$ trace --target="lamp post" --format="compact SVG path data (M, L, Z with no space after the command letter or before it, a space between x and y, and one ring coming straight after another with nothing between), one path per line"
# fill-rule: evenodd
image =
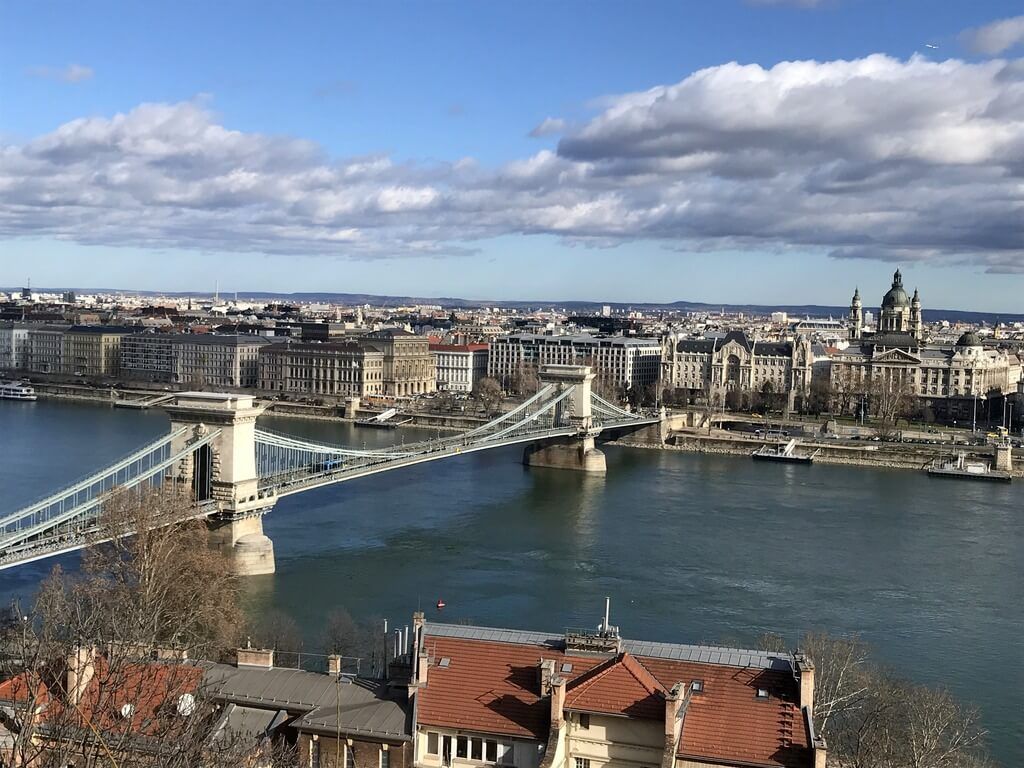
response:
M978 396L975 392L973 401L972 424L972 435L976 435L976 428L977 408Z

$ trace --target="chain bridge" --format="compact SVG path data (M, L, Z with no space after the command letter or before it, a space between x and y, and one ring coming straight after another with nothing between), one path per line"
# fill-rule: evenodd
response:
M247 576L274 571L273 543L263 534L262 518L282 497L390 470L474 452L518 444L525 445L524 460L528 465L602 473L606 470L604 455L595 446L595 438L660 427L663 417L629 412L592 393L593 372L583 366L546 366L541 369L539 391L516 408L483 425L460 434L375 450L360 450L304 440L257 427L257 419L265 409L252 395L183 392L163 406L171 420L170 433L111 465L21 510L0 516L0 570L80 549L102 537L101 510L114 491L159 487L167 483L189 486L196 503L177 520L206 518L212 545L229 554L236 572Z

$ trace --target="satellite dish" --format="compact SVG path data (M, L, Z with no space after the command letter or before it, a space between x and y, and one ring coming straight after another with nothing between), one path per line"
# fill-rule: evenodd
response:
M131 703L126 703L121 706L120 711L121 717L127 720L132 718L134 714L135 710L135 706Z
M196 706L196 701L194 695L190 693L183 693L178 698L176 708L179 715L183 717L188 717L194 713Z

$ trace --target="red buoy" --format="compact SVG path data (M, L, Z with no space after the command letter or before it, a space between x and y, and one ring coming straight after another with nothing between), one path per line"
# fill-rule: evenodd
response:
M446 605L446 603L441 599L439 599L436 604L437 611L443 609Z

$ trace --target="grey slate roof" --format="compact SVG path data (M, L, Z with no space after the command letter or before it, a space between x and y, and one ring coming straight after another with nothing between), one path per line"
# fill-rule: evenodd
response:
M753 667L767 670L792 671L792 661L788 654L772 653L763 651L634 640L623 638L622 649L635 656L739 667ZM526 645L544 645L554 648L562 648L565 636L549 633L445 624L429 622L426 626L427 636L447 637Z
M284 710L301 716L294 725L301 729L338 731L337 713L341 708L340 732L352 735L363 735L392 740L410 739L411 727L407 703L404 694L391 694L384 682L360 679L340 684L333 676L302 670L278 668L269 669L210 664L206 673L206 683L217 698L249 708L270 711Z

